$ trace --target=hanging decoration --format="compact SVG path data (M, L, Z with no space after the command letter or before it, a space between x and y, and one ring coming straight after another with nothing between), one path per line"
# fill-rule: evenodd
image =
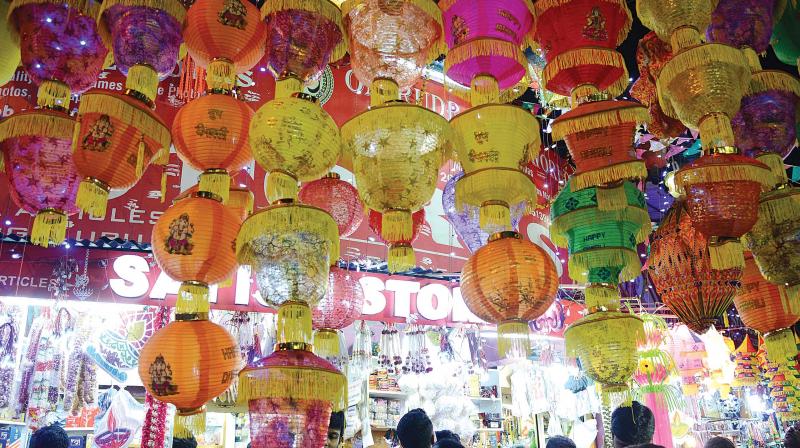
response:
M403 334L397 328L394 323L389 323L382 329L378 346L378 364L380 368L386 370L388 374L399 374L403 371L402 342Z
M649 274L661 299L678 317L685 324L698 334L705 333L713 324L716 318L721 316L730 306L743 274L740 268L721 270L714 269L712 265L708 239L696 229L688 213L684 202L679 200L673 206L652 236L649 260Z
M314 351L317 355L326 359L344 373L348 362L348 354L342 330L350 326L361 316L364 300L364 292L358 280L348 270L333 266L330 270L328 287L326 295L312 311L312 321L315 332L313 341Z
M0 20L0 54L4 55L3 59L0 63L0 86L4 85L12 79L16 72L21 60L19 44L15 41L12 25L6 20ZM10 2L0 3L0 17L4 18L8 16L8 12L10 8Z
M691 129L699 130L706 155L682 168L675 176L678 193L685 193L687 211L698 231L709 239L709 250L712 268L720 270L744 266L740 239L756 223L758 195L770 186L770 174L766 165L741 156L734 142L734 136L730 118L738 112L742 96L747 92L750 80L750 69L744 55L739 49L720 43L702 44L700 30L705 30L711 19L711 14L717 2L709 0L691 0L670 2L666 5L658 1L647 0L637 2L637 10L643 23L657 33L660 38L670 41L674 55L661 70L657 83L660 104L667 114L679 119Z
M788 1L783 14L775 23L771 40L771 44L775 52L775 54L782 63L793 66L798 66L800 62L800 29L796 26L797 22L800 18L800 4L794 1Z
M676 363L676 366L680 375L683 394L688 397L693 397L698 395L700 391L700 386L706 378L708 373L705 365L705 361L707 354L703 341L685 325L682 324L675 327L671 330L671 338L668 344L669 351Z
M758 361L756 355L757 351L752 342L750 335L746 334L744 340L735 351L734 360L736 364L735 371L735 377L734 386L741 387L753 387L758 386L760 373L759 372Z
M348 374L352 374L357 378L366 379L372 371L373 352L372 345L372 333L366 321L358 321L354 324L356 331L353 344L351 351L350 360L348 366Z
M433 369L431 364L430 353L427 344L427 331L420 325L411 324L406 327L406 340L408 348L402 370L403 374L420 374L431 373Z
M364 207L358 195L358 191L352 184L341 179L337 173L332 172L319 179L305 184L299 189L298 198L300 202L322 209L329 213L337 223L340 239L350 236L360 227L364 217Z
M146 447L159 447L164 445L166 439L168 404L158 400L149 393L145 393L145 417L142 429L141 446ZM157 311L153 326L155 331L159 330L169 323L171 315L171 309L167 307L160 307Z
M383 236L383 227L385 224L384 215L374 210L369 210L369 226L372 231L380 240L389 245L387 260L387 267L390 273L404 272L416 267L416 257L412 245L418 236L422 226L425 222L425 210L422 208L412 214L412 232L409 238L398 238L392 241L387 241Z
M475 252L467 261L462 271L461 280L461 291L468 308L477 316L486 321L498 323L498 351L502 357L526 357L530 351L529 330L528 322L537 318L547 310L556 296L558 285L558 275L552 260L545 250L530 242L523 240L520 234L515 232L500 232L491 236L488 244Z

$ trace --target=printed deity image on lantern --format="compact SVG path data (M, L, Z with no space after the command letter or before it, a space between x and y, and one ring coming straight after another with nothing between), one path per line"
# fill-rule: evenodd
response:
M172 371L170 366L165 361L163 356L157 356L153 363L149 366L148 370L151 380L150 386L152 389L156 397L164 397L177 394L179 386L172 384Z
M193 247L191 240L194 230L194 226L190 221L189 215L184 213L170 223L169 228L169 236L165 243L167 251L172 254L185 255L191 255Z

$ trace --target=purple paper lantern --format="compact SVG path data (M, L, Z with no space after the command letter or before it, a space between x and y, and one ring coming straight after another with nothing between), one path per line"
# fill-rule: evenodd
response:
M792 150L796 137L796 130L795 126L797 97L790 91L769 90L743 97L740 110L731 122L733 128L737 145L744 154L751 157L762 151L766 151L778 154L785 158Z
M654 184L646 181L645 188L645 196L647 204L647 208L651 221L656 222L660 222L666 214L674 202L674 198L669 193L664 184Z
M766 52L769 45L773 27L773 17L775 10L775 0L720 0L712 16L712 21L707 30L707 37L710 42L724 43L739 48L747 46L754 49L756 53Z

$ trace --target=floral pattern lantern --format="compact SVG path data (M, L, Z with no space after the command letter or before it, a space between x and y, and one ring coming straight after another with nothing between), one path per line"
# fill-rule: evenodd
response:
M742 282L742 287L735 297L734 302L744 324L764 335L767 353L769 360L781 364L787 364L789 358L794 359L798 352L793 332L791 327L800 320L800 302L788 296L785 287L770 283L764 279L753 258L748 256L746 260Z
M237 74L251 69L264 54L266 30L257 8L247 1L235 0L197 0L188 12L184 36L188 53L199 67L206 69L206 81L210 90L205 95L191 101L179 110L172 127L172 134L177 153L190 166L200 171L200 190L210 192L222 197L223 202L227 202L230 185L230 173L242 170L252 159L248 138L250 123L254 113L247 104L232 97L231 93L235 86Z
M559 280L555 265L545 250L530 242L523 240L520 234L513 232L502 232L492 235L487 245L478 250L467 261L461 273L461 290L468 308L481 319L498 324L498 351L502 357L527 357L530 347L528 322L539 317L549 308L556 296Z
M339 370L344 371L349 359L341 330L351 325L361 316L364 300L364 293L359 281L350 271L337 267L332 267L329 276L328 292L312 312L312 322L314 330L314 352L332 362Z
M416 259L412 244L418 236L422 225L425 221L425 213L423 208L412 215L412 233L410 238L391 241L386 241L382 235L382 227L384 224L383 215L375 210L370 210L369 215L369 225L372 232L378 236L381 240L389 245L387 260L388 270L392 273L408 271L416 266Z
M677 201L652 236L649 262L650 276L661 299L688 327L697 333L705 333L713 324L716 318L722 315L730 306L738 288L742 273L741 269L733 268L722 270L713 269L709 252L707 238L695 228L682 201Z
M299 191L298 196L300 202L320 208L328 212L337 223L340 237L347 237L351 235L360 227L364 217L364 207L354 186L348 182L342 180L338 174L331 172L322 178L303 185Z
M769 45L773 27L773 19L782 15L783 11L778 11L778 1L750 0L720 0L711 16L711 22L706 31L707 40L711 42L723 42L736 47L749 47L759 54L766 52Z
M0 87L12 79L20 62L20 50L18 45L13 36L12 28L7 20L0 20L0 54L4 55L3 59L0 63ZM0 3L0 17L7 17L10 6L10 2Z

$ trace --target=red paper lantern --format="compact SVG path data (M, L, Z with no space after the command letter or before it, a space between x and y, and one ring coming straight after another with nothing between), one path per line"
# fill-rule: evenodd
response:
M722 270L712 269L707 238L694 226L683 202L677 200L656 231L652 234L649 262L650 276L661 299L688 327L697 333L702 334L709 329L717 317L722 315L730 306L742 275L742 270L737 268Z
M374 234L385 243L389 245L389 250L387 259L389 272L401 272L406 271L416 266L416 260L413 249L412 244L418 236L421 227L425 220L424 208L417 211L412 214L412 236L409 240L387 241L382 237L383 218L383 214L374 210L370 210L369 215L369 225Z
M347 237L351 235L360 227L364 217L364 207L354 186L348 182L341 180L338 174L331 173L321 179L316 180L303 185L299 191L298 196L300 202L314 206L328 212L336 222L339 229L340 237Z
M327 292L325 296L313 310L312 321L315 332L314 337L314 353L325 358L341 369L345 366L348 359L346 350L340 350L344 345L341 330L353 324L361 315L364 299L364 293L358 279L353 276L352 272L338 267L331 267Z

